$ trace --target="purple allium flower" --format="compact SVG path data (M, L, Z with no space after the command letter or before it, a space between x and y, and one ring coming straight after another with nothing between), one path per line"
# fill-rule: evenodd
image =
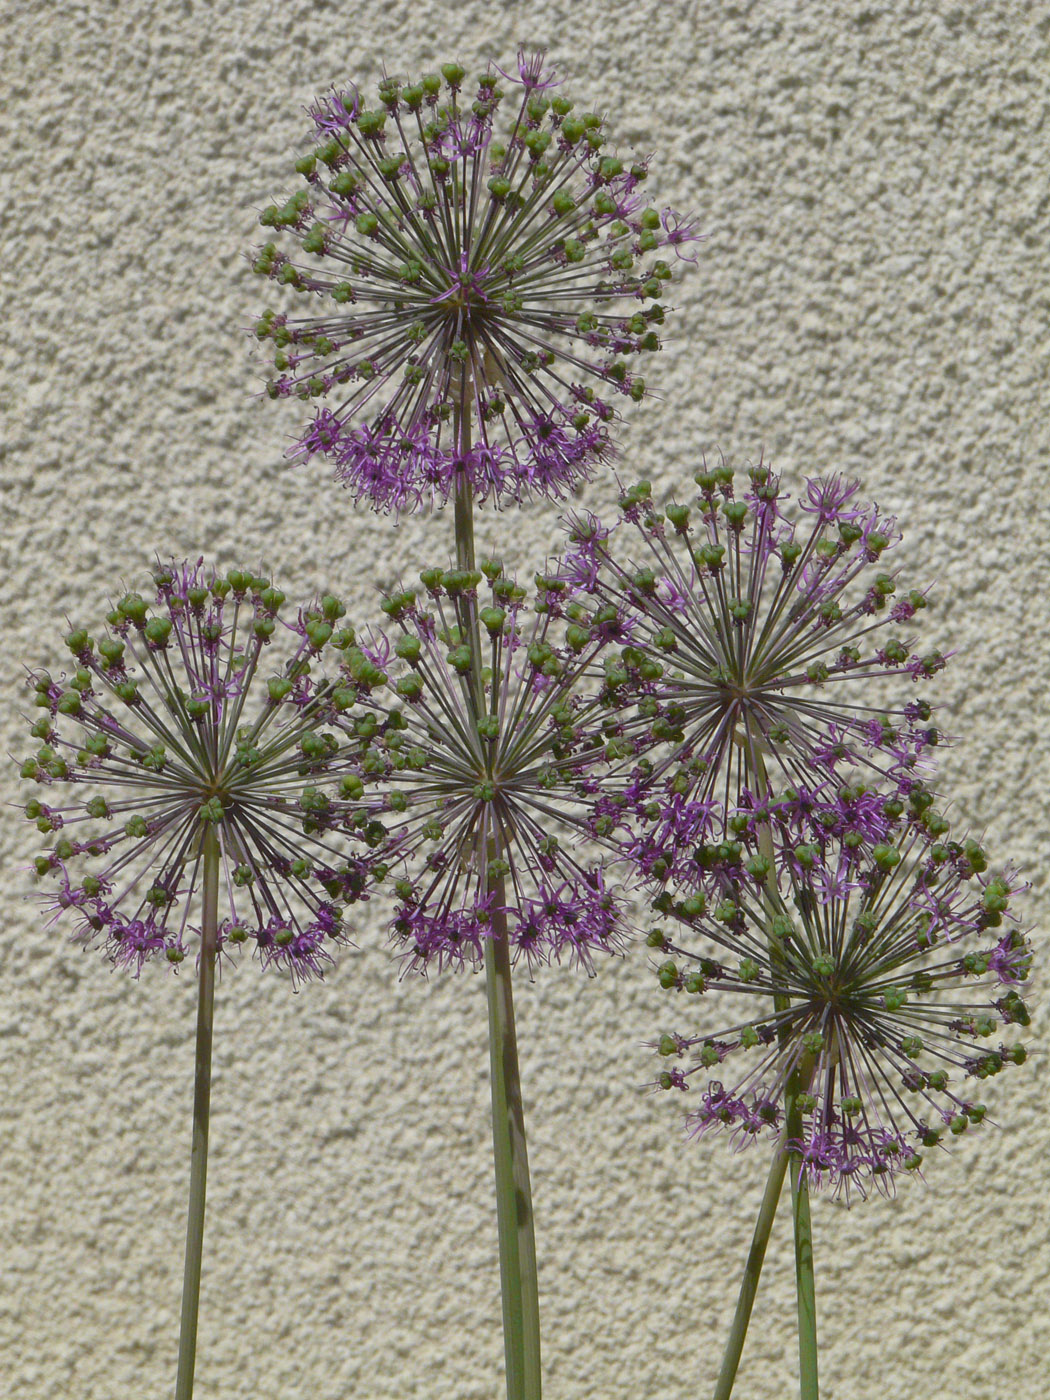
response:
M358 807L347 800L346 777L356 787L354 752L330 727L339 693L316 672L323 652L339 654L354 642L353 630L334 626L345 610L331 595L286 622L279 616L285 595L251 572L211 573L199 563L157 568L155 603L129 591L109 615L103 636L76 629L66 639L77 669L67 680L40 673L31 678L41 715L31 730L42 746L20 771L40 789L24 810L41 832L54 837L49 851L36 859L37 874L58 884L47 907L76 921L75 938L86 944L103 943L114 962L139 971L148 959L160 956L176 966L184 957L201 871L205 832L213 827L221 854L218 941L225 951L251 940L265 965L287 968L295 980L319 973L332 943L347 941L341 907L364 896L367 862L348 853Z
M783 509L778 477L764 466L751 469L743 499L736 499L730 467L697 473L698 505L671 504L662 515L652 507L648 482L632 488L621 498L622 513L642 538L634 554L590 516L572 521L574 542L562 576L592 602L617 608L629 641L621 656L642 698L633 732L639 752L647 753L650 786L662 791L651 847L658 852L671 840L694 840L719 803L728 811L743 788L762 789L765 778L810 785L860 765L908 791L924 751L938 740L928 703L908 697L884 708L872 704L871 685L889 676L920 680L944 666L941 653L915 654L908 624L927 599L921 591L899 595L896 574L885 569L882 556L897 538L894 522L855 500L857 485L837 478L809 481L800 518ZM664 746L663 757L654 757L653 743Z
M625 163L605 147L604 120L591 113L577 114L538 55L519 54L517 78L494 68L478 80L473 98L464 94L465 71L453 62L413 83L382 79L377 109L366 109L354 87L320 99L312 111L317 149L296 163L308 187L260 216L264 226L293 232L302 252L293 258L271 241L256 255L255 271L310 299L304 317L267 310L255 332L274 346L276 375L268 387L271 397L328 398L293 455L325 454L348 489L383 509L446 501L458 482L468 482L475 496L497 502L533 494L562 497L610 453L609 426L616 416L610 396L644 397L645 381L628 363L659 348L670 265L654 254L697 240L693 225L644 204L640 191L648 162ZM520 87L507 120L500 120L501 76Z
M724 1128L741 1147L764 1133L782 1134L785 1092L793 1078L802 1084L800 1134L787 1142L814 1181L863 1193L870 1180L888 1190L897 1171L920 1168L923 1150L952 1139L985 1118L975 1084L1026 1058L1023 1046L997 1038L1004 1028L1030 1023L1018 987L1027 980L1031 958L1027 938L1007 909L1020 884L1012 871L989 875L987 857L976 841L951 841L946 820L921 800L902 813L898 799L884 796L885 838L873 847L853 844L818 824L794 844L779 832L776 885L760 840L762 826L778 825L778 812L745 815L733 825L734 839L697 848L694 872L677 898L665 889L654 905L679 928L652 930L648 942L668 955L657 971L661 985L693 997L711 993L716 1004L710 1030L662 1036L660 1054L693 1062L659 1076L662 1087L687 1088L693 1075L706 1082L689 1120L696 1135Z
M361 699L342 721L362 742L363 807L385 834L375 845L375 857L390 869L398 906L391 930L413 967L477 964L503 922L514 956L534 964L563 957L590 969L593 952L617 951L624 934L620 901L606 883L603 866L581 847L613 836L617 817L593 811L606 760L606 734L613 712L577 687L607 643L604 631L578 606L563 614L559 581L539 579L540 600L529 608L526 591L503 573L500 564L487 561L479 571L424 569L421 591L405 590L386 599L383 608L397 629L397 643L360 641L347 655L348 683L360 687Z

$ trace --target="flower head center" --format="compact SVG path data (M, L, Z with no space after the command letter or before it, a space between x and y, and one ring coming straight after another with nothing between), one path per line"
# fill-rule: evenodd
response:
M436 298L444 307L450 318L461 318L465 324L475 321L486 314L490 308L490 301L484 290L484 271L462 268L449 273L449 289Z

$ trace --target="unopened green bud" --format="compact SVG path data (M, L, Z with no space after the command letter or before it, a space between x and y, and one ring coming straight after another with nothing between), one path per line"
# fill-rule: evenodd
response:
M145 623L147 615L147 605L145 601L138 593L130 592L119 601L117 609L123 617L138 627Z
M669 989L677 985L679 976L676 964L672 961L667 961L660 966L658 970L658 979L661 986L665 989Z
M315 650L321 650L331 638L334 630L330 622L313 619L305 623L305 631L311 647Z
M872 851L872 859L879 869L885 872L892 870L901 861L901 852L894 847L886 844L877 844Z
M158 649L166 648L173 625L170 619L163 617L153 617L146 623L144 631L146 638L150 645Z

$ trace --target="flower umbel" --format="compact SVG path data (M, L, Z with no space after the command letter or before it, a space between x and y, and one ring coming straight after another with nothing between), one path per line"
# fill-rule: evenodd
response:
M1029 976L1028 942L1008 909L1020 883L1011 871L989 875L987 857L977 842L950 840L945 819L932 812L899 814L891 797L887 839L870 848L852 847L818 829L804 842L779 847L780 891L770 883L767 858L759 852L758 821L749 821L737 839L698 849L696 877L679 899L664 892L656 905L680 924L681 934L654 929L648 941L669 956L657 971L662 986L692 995L715 992L727 1023L703 1033L662 1037L660 1054L677 1059L692 1051L694 1064L662 1073L661 1086L685 1088L694 1074L708 1080L690 1120L696 1134L725 1127L741 1146L780 1128L785 1090L800 1083L801 1135L788 1143L814 1181L863 1192L869 1180L887 1188L897 1171L919 1169L925 1150L961 1134L984 1119L986 1108L962 1081L980 1082L1025 1059L1024 1046L994 1039L1004 1028L1029 1024L1028 1011L1018 989Z
M637 562L610 543L609 532L591 517L574 520L574 543L565 577L590 599L619 609L631 636L622 658L642 697L635 732L639 750L649 753L653 782L665 788L650 845L654 852L701 835L717 800L728 813L743 787L760 787L759 774L806 785L859 765L906 790L913 782L917 759L939 739L927 702L909 699L885 711L871 704L871 681L897 675L917 680L939 671L945 660L939 652L916 655L911 637L900 631L926 603L925 593L914 590L897 597L898 579L881 562L896 537L894 522L855 500L857 485L837 478L811 480L795 519L783 509L778 477L766 467L751 468L742 500L736 498L730 467L699 473L697 506L674 503L661 514L652 507L648 482L633 487L620 499L624 517L637 528L644 549Z
M537 493L561 497L610 452L608 425L617 416L607 394L643 398L646 382L627 363L658 349L671 265L653 255L695 240L693 226L645 204L639 192L648 162L626 163L605 148L604 122L591 112L578 115L538 56L522 54L514 78L494 68L478 80L472 100L464 96L465 70L453 62L411 84L384 77L376 109L366 109L354 87L320 99L312 110L317 148L296 164L308 187L260 216L264 226L293 233L302 252L293 257L271 241L256 255L255 270L313 302L310 313L297 318L268 309L255 331L275 349L271 397L330 398L295 449L295 455L326 454L344 485L382 509L411 506L425 497L440 504L464 481L475 496L500 501ZM500 122L501 76L520 87L510 118Z
M313 672L324 651L338 654L355 640L351 628L335 629L344 607L329 595L288 622L279 615L285 596L264 578L237 569L221 577L198 564L157 568L153 604L134 591L121 597L97 640L78 627L66 639L77 669L67 681L40 674L31 679L42 714L31 730L43 746L22 765L22 776L41 788L24 810L54 842L36 861L37 875L58 882L48 907L75 918L77 940L104 943L114 961L139 971L154 956L178 965L183 958L207 831L214 830L220 854L218 942L225 950L252 941L265 964L287 968L296 979L319 973L332 945L346 939L342 907L364 894L366 862L348 853L355 808L338 786L352 768L348 746L326 726L334 711L333 688Z
M610 714L596 699L577 692L577 683L606 643L606 632L578 608L570 619L561 616L559 583L541 579L541 601L529 609L526 591L489 561L479 571L424 569L422 595L409 589L387 598L383 607L398 629L397 641L379 638L348 653L350 679L363 688L359 705L343 719L363 741L364 808L386 829L374 852L396 874L392 885L400 904L391 929L414 966L478 963L499 919L515 955L533 963L565 957L589 967L593 951L615 951L622 935L621 905L605 884L603 868L579 851L580 843L610 836L611 823L589 815L606 755L602 727ZM394 703L383 699L385 685L394 690ZM479 605L479 584L489 596Z

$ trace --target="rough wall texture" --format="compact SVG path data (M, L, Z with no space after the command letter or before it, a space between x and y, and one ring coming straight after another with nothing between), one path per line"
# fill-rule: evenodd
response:
M1028 868L1031 924L1046 929L1047 641L1048 90L1050 21L1040 3L599 3L325 4L76 3L42 9L9 0L0 19L2 210L3 355L1 748L24 751L22 663L59 664L63 615L94 618L121 578L136 579L153 554L267 561L291 595L337 585L360 608L448 522L380 519L353 508L318 467L289 469L280 456L298 414L253 398L254 348L243 332L260 301L242 253L258 239L256 211L289 185L307 100L335 80L430 67L436 59L510 60L520 42L547 46L577 93L608 113L619 146L652 152L662 200L696 212L710 235L678 298L681 315L658 374L663 399L634 414L621 469L669 491L708 450L742 462L763 452L795 482L804 470L848 469L905 524L905 563L938 583L930 636L960 654L939 682L946 726L959 740L943 759L958 811ZM497 1397L502 1361L490 1179L483 996L478 978L399 982L377 930L366 927L327 983L299 993L245 962L220 987L210 1200L197 1389L201 1400ZM175 1352L192 1070L193 978L150 975L136 983L42 929L26 894L27 827L13 808L3 810L2 1126L0 1392L11 1400L114 1400L170 1392ZM636 953L587 983L555 970L520 986L520 1031L539 1224L548 1395L554 1400L685 1400L710 1390L764 1173L762 1156L682 1143L675 1105L642 1094L661 1008L646 958ZM821 1198L814 1213L827 1400L862 1400L894 1390L972 1400L1039 1400L1046 1394L1045 1327L1050 1301L1045 1058L993 1086L996 1122L893 1199L844 1210ZM795 1368L789 1221L778 1221L738 1390L753 1400L789 1395ZM480 535L525 565L546 551L555 512L538 504L511 517L482 516ZM595 509L613 499L608 478L583 493Z

